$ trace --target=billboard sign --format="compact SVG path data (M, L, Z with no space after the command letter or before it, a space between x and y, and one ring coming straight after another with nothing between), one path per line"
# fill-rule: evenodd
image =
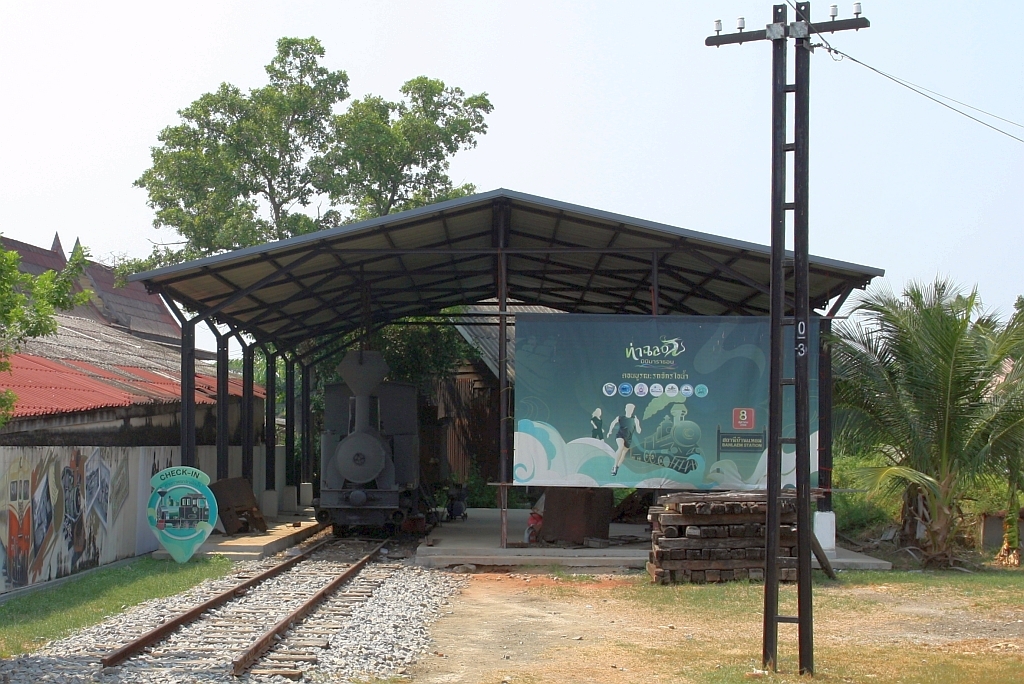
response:
M181 563L187 562L209 537L217 521L218 513L217 500L209 488L210 476L198 469L184 466L176 466L161 471L152 476L150 483L153 489L147 508L148 522L159 542L175 561Z
M766 483L766 436L769 382L769 320L759 317L569 315L565 314L516 314L514 483L521 485L635 487L673 489L763 489ZM810 385L812 482L817 480L817 354L812 351ZM783 445L783 486L795 486L793 445ZM793 388L786 388L783 435L794 435ZM810 350L817 350L817 320L812 321ZM788 352L786 375L792 375L792 351ZM792 329L788 330L786 349L792 350Z

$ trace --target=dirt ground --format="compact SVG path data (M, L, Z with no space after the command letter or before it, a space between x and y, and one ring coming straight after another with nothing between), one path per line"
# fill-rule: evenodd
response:
M651 587L641 575L582 577L542 574L471 574L469 584L433 628L434 643L429 654L407 672L414 682L430 683L663 682L796 681L796 626L780 625L780 675L760 673L762 585L737 583L727 586ZM874 573L877 578L822 586L815 593L815 640L816 680L851 682L1024 682L1024 598L1019 580L1004 589L954 577L950 583L901 574L900 582L886 582L887 574ZM795 590L783 589L783 613L794 610Z

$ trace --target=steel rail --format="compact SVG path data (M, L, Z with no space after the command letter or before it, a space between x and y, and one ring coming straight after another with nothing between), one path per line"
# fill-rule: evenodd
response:
M241 675L260 659L265 652L276 642L276 637L285 632L305 617L324 599L332 593L341 585L357 574L377 553L389 540L385 540L343 572L304 603L283 618L260 637L247 649L243 653L233 660L233 673L236 677Z
M248 589L277 575L309 557L312 553L333 540L328 538L311 546L300 553L237 585L213 597L142 635L136 639L100 659L103 667L110 667L118 664L162 640L178 629L198 619L202 614L235 598L244 595Z

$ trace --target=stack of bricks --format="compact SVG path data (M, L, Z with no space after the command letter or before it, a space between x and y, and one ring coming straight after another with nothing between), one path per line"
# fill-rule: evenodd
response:
M765 562L765 537L767 498L764 492L711 492L705 493L680 493L659 497L657 505L650 508L648 519L651 523L653 547L646 568L656 584L721 582L733 580L763 581ZM795 557L796 553L796 502L793 496L781 496L780 501L780 581L796 581Z

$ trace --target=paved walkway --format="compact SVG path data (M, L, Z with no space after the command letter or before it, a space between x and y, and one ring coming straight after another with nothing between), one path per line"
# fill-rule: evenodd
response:
M314 520L312 508L296 513L279 513L277 519L268 521L268 533L255 532L228 536L218 533L211 535L195 555L219 554L233 560L256 560L271 556L304 540L322 529L321 525ZM170 557L166 551L161 548L151 554L157 559Z

